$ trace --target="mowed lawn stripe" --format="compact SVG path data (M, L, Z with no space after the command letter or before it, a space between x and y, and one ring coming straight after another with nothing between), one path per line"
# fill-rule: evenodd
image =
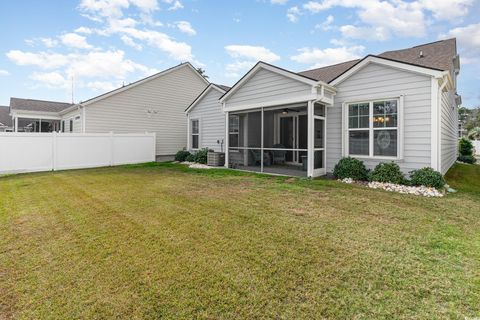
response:
M395 194L322 180L311 181L266 177L219 170L203 171L186 169L180 165L160 164L22 175L0 178L0 238L0 286L1 292L0 315L9 318L271 318L406 318L465 317L478 315L480 254L479 199L464 192L438 200Z

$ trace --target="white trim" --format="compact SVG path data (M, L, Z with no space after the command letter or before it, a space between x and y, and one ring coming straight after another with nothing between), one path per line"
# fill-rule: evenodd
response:
M307 177L313 177L314 173L314 162L313 164L314 158L314 118L313 116L314 112L313 105L313 101L308 101L307 110L307 131L308 129L307 138Z
M437 128L439 124L438 123L438 116L439 112L438 107L439 90L438 79L433 77L431 79L431 166L433 169L438 171L439 137Z
M253 103L247 104L231 107L224 107L224 111L237 111L255 109L259 109L263 107L278 106L289 105L295 103L303 103L308 101L317 100L326 104L330 104L330 102L324 101L319 100L320 96L316 94L314 95L310 94L288 99L283 99L265 102ZM330 100L332 99L327 99Z
M228 168L229 166L229 112L225 112L225 123L226 121L225 128L225 167Z
M185 113L187 113L191 112L194 107L212 90L210 89L214 89L218 91L223 94L226 92L226 91L219 87L214 84L210 84L193 102L185 111Z
M82 133L85 133L86 131L86 108L84 107L81 108L82 112Z
M191 129L190 132L190 138L189 136L190 142L191 150L196 150L194 151L201 150L201 118L197 117L193 118L190 118L190 121L189 121ZM194 121L198 121L198 133L193 133L193 128L192 124ZM198 144L197 148L194 148L193 145L193 137L194 135L198 136Z
M11 113L12 117L22 118L27 119L34 119L55 120L61 120L62 118L55 113L53 112L46 112L30 111L26 111L12 110Z
M438 170L436 171L442 172L442 147L441 130L442 106L442 102L443 90L447 85L449 83L447 79L443 78L443 80L442 84L439 88L438 97L438 103L437 107L438 109L437 120L437 124L436 128L438 139Z
M398 138L399 139L398 144L398 158L400 159L404 159L404 127L405 129L404 122L404 95L400 95L399 100L399 109L396 111L398 112L397 117L398 121L397 126L399 131Z
M191 150L190 133L191 129L190 114L187 114L187 150Z
M204 81L207 85L210 84L203 76L202 77L190 62L186 62L158 73L137 81L133 83L98 96L85 101L80 103L82 106L86 106L104 99L117 94L135 87L147 82L154 80L160 77L170 73L184 67L188 67L193 70L196 75Z
M435 77L440 77L444 75L447 71L441 71L428 68L424 67L416 66L409 64L390 60L378 57L372 56L368 56L348 70L337 78L330 82L330 86L335 86L339 84L357 72L371 63L374 63L398 69L417 73L425 75L429 75Z
M403 95L395 97L390 97L378 99L364 99L356 101L345 101L342 105L342 157L350 157L363 159L380 160L389 160L394 161L403 160L404 137L403 133L404 127L403 118L404 100ZM390 100L397 100L397 127L373 128L373 102L387 101ZM374 132L380 130L397 130L397 155L393 157L387 156L374 156ZM369 124L368 128L349 128L349 115L348 108L350 104L362 104L360 103L369 104ZM348 136L350 131L368 131L369 133L369 155L360 155L350 154L349 147L349 140Z

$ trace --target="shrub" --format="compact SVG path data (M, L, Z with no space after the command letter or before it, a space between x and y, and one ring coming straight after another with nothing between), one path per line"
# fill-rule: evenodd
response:
M439 189L443 188L446 183L441 173L436 171L429 167L424 168L420 169L410 172L411 184L415 186L422 186L433 187Z
M181 150L177 152L175 156L175 161L179 161L182 162L186 161L187 157L192 154L189 151L185 150Z
M404 184L405 179L399 167L396 163L392 162L386 163L379 163L371 173L370 176L370 180L373 181L389 183L400 184Z
M185 161L190 162L196 162L196 156L193 154L189 154L185 159Z
M472 155L460 155L457 160L464 163L473 164L476 162L476 158Z
M459 142L459 152L460 156L473 156L473 145L471 141L465 138L461 138Z
M362 161L351 157L343 158L335 165L333 172L334 176L338 179L350 178L354 180L360 181L364 181L368 179L368 171Z
M207 148L199 150L195 154L195 162L203 164L207 164L207 160L208 150Z

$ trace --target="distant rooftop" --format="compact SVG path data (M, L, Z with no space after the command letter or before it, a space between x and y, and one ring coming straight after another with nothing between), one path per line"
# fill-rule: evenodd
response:
M58 113L74 105L70 103L52 101L38 100L30 99L14 98L10 98L10 108L14 110L34 111Z
M12 118L9 113L10 113L9 107L7 106L0 106L0 127L4 126L9 127L13 126L12 125Z

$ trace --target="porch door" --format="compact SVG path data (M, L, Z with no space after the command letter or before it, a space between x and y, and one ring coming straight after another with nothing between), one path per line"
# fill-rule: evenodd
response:
M315 176L324 175L326 172L325 164L326 160L325 147L326 141L325 137L326 137L326 121L325 117L314 116L314 162L314 168L313 175Z
M280 119L280 144L284 146L287 149L293 149L295 144L295 125L294 116L282 116ZM286 152L286 162L294 162L294 153L290 151Z

